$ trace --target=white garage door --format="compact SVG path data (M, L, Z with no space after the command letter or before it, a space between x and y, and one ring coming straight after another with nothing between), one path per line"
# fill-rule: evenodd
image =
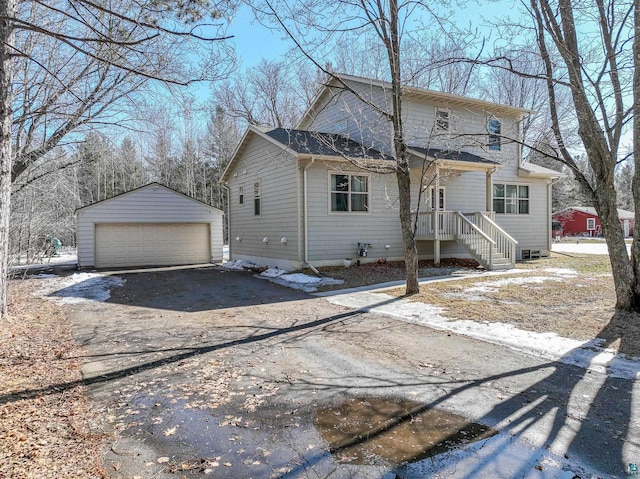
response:
M96 255L95 262L95 267L118 267L152 265L156 266L167 265L197 264L210 262L211 258L209 234L209 225L188 223L180 224L97 224L95 232Z

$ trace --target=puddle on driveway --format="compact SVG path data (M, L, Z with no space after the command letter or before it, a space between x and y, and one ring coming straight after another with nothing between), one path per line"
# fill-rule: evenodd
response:
M365 465L378 464L382 461L392 465L414 462L449 451L462 448L467 444L493 436L498 432L479 423L471 423L461 416L435 409L430 409L420 403L400 398L356 397L339 404L320 409L316 412L315 425L322 438L327 442L336 460L342 463Z

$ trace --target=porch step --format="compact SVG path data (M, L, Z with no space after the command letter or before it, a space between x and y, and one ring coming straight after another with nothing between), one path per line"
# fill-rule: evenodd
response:
M468 244L465 238L460 238L459 243L463 245L480 264L487 269L494 270L504 270L513 268L514 266L511 262L503 253L499 252L497 248L493 247L492 256L492 266L489 262L489 253L488 248L476 248Z

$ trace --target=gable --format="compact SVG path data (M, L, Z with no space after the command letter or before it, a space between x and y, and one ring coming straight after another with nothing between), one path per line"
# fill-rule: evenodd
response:
M92 210L104 208L109 209L117 206L117 203L122 202L133 203L140 202L141 206L149 201L149 194L153 191L153 197L161 200L164 202L170 202L186 208L205 208L223 214L222 210L207 204L156 182L143 186L91 204L76 209L76 214Z

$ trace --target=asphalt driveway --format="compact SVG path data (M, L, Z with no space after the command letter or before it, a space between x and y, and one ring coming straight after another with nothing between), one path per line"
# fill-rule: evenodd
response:
M640 425L632 406L635 383L555 362L547 362L494 345L382 316L335 305L323 299L278 286L247 273L210 268L116 273L126 282L112 287L110 299L67 306L77 341L85 346L83 375L92 401L102 418L95 428L111 435L104 459L112 477L168 478L187 477L246 478L299 477L365 478L484 477L625 477L624 466L636 458Z

